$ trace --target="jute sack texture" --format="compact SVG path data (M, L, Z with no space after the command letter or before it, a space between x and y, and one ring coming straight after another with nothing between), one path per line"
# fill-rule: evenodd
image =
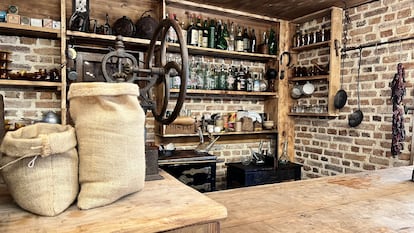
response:
M22 208L35 214L47 216L54 216L60 214L73 203L77 196L79 190L78 175L78 156L76 148L76 139L74 127L67 125L40 123L35 124L23 127L15 131L7 132L2 142L0 150L3 153L0 159L1 173L11 195L16 203Z
M145 115L138 101L139 90L137 84L125 83L106 83L95 82L91 83L77 83L71 84L68 95L70 102L70 113L75 126L78 143L79 162L79 173L80 191L77 204L80 209L88 209L103 206L111 203L126 195L139 191L144 188L145 172L145 154L144 135Z

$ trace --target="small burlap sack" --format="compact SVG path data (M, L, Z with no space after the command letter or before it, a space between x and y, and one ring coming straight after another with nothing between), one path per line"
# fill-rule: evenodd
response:
M10 193L16 203L22 208L36 214L48 216L55 216L62 212L73 203L77 196L79 190L78 177L78 159L76 147L76 139L74 127L67 125L52 124L44 123L37 123L37 124L26 126L14 131L7 132L2 142L0 150L4 153L0 159L1 172Z
M70 113L74 122L78 141L79 165L79 179L81 186L77 206L82 209L88 209L109 204L128 194L136 192L143 188L145 177L145 147L144 136L145 114L138 101L139 90L137 84L125 83L104 83L94 82L92 83L77 83L71 84L68 95L70 102Z

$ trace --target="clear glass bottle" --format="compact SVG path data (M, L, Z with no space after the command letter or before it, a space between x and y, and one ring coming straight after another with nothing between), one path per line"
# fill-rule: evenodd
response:
M232 22L231 21L229 35L228 46L228 50L230 51L234 51L235 49L235 34L234 23Z
M279 163L282 164L287 164L289 162L289 158L287 152L288 141L286 140L283 145L283 148L282 153L278 160Z

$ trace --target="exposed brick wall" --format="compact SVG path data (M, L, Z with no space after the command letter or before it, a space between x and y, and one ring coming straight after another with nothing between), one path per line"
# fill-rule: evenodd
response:
M348 94L348 101L346 106L340 110L339 117L335 118L324 118L298 117L295 121L295 160L303 164L304 178L317 177L379 169L390 167L408 165L411 148L411 140L413 129L411 112L405 116L406 137L402 154L394 158L391 154L392 106L390 101L391 91L389 84L392 80L399 62L404 64L406 75L407 94L404 99L404 105L413 106L413 87L412 78L414 74L414 40L402 41L404 42L371 47L363 49L361 66L360 85L361 110L364 114L364 118L361 124L355 128L349 128L348 123L348 115L357 109L357 88L358 50L349 51L343 68L344 76L344 88ZM355 46L414 36L414 2L410 0L382 0L350 9L351 24L349 32L351 40L348 46Z
M403 62L406 69L407 95L404 102L409 106L413 106L412 78L414 71L414 41L408 41L364 49L361 73L361 107L365 117L362 124L355 128L348 128L348 115L356 109L356 93L357 51L349 51L344 68L344 89L348 91L349 99L347 105L341 110L338 118L324 118L296 117L295 122L295 160L304 165L304 178L349 173L395 166L408 165L413 127L411 123L411 114L405 116L405 122L407 135L403 152L399 157L393 158L390 153L392 114L390 100L391 91L388 85L395 73L398 62ZM413 0L383 0L350 9L352 23L350 31L351 40L349 46L356 46L377 41L384 41L414 35ZM0 50L13 51L11 68L15 71L24 70L32 72L42 69L49 69L59 67L59 42L52 40L24 38L9 36L0 36ZM58 91L28 88L14 88L1 86L0 93L5 96L6 118L17 121L27 118L38 120L45 111L52 110L59 111L60 97ZM205 111L222 113L239 109L263 111L263 100L237 97L207 97L203 96L186 100L184 108L191 109L194 115ZM248 147L257 148L258 143L243 142L243 147L236 141L233 143L219 144L213 148L213 153L226 161L240 161L241 156L249 154ZM307 98L300 100L310 104L325 104L326 84L319 83L314 98ZM219 163L217 172L219 189L224 187L226 170L223 163ZM148 116L147 121L147 141L154 141L153 117ZM326 50L303 56L318 57L320 62L325 62ZM264 64L241 61L234 61L236 65L242 63L247 66L261 68ZM226 59L211 60L217 64L230 63Z
M28 38L29 37L6 36L0 35L0 51L11 51L11 62L8 68L15 72L22 72L20 71L34 72L40 69L51 69L60 67L60 41L56 40ZM11 87L13 86L0 86L0 94L4 95L5 107L5 118L9 120L13 123L18 122L28 123L32 121L40 120L45 112L52 111L60 113L60 92L55 88Z

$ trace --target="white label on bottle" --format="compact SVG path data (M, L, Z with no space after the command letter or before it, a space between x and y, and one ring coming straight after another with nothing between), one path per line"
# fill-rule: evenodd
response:
M198 31L196 30L192 30L191 32L191 36L190 45L198 45L198 38L199 40L198 35Z
M236 51L243 51L243 41L241 40L236 40L236 47L235 45Z

